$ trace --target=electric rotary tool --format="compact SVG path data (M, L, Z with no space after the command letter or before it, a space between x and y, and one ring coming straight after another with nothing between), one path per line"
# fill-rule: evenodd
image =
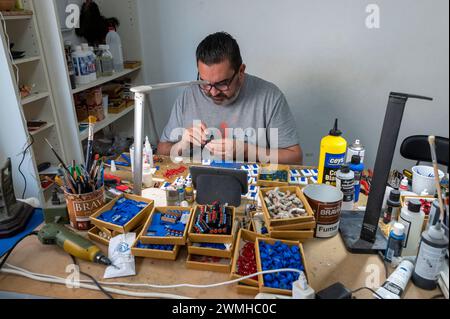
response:
M51 223L46 225L38 232L38 237L41 243L45 245L56 245L60 247L69 254L80 259L108 266L112 266L112 262L102 253L100 249L91 242L62 225Z

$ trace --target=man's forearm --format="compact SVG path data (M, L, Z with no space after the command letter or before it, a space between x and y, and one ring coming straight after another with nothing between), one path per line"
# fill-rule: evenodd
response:
M284 149L271 150L254 145L246 143L244 148L245 160L248 161L265 162L270 161L270 163L275 156L279 164L290 164L303 165L303 155L300 146L296 146ZM272 152L277 152L277 154L273 154Z

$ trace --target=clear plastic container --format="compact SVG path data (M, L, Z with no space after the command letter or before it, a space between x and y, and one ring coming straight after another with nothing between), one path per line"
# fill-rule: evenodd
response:
M121 72L124 70L123 57L122 44L121 39L119 35L114 29L115 28L110 28L110 30L107 35L106 38L106 43L108 44L113 57L113 61L114 67L115 72Z
M109 76L113 75L114 71L113 58L113 56L110 50L109 45L101 45L100 47L102 51L101 58L102 77L103 76Z

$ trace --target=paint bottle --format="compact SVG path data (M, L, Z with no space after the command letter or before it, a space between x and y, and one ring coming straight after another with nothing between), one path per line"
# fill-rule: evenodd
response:
M414 264L408 260L404 260L397 268L389 277L385 283L376 292L375 298L382 299L399 299L401 298L410 279L414 268Z
M355 177L354 190L355 188L354 201L356 204L359 200L360 195L361 183L362 174L364 170L364 165L361 161L361 157L358 155L354 155L351 160L350 168L354 173Z
M81 85L90 83L91 78L89 70L89 63L87 55L82 49L81 46L76 46L75 50L72 54L72 58L75 71L76 84Z
M338 119L336 119L334 127L330 132L328 136L324 137L321 142L320 151L319 167L318 184L326 184L336 186L336 173L339 169L344 163L347 149L347 144L346 140L342 136L342 132L338 128Z
M414 199L409 201L408 205L401 210L399 221L401 223L405 226L405 240L403 245L403 249L402 256L416 256L418 249L422 231L425 214L421 209L421 201Z
M150 165L151 169L152 168L154 167L153 154L152 146L151 145L148 137L147 135L145 139L144 150L144 163Z
M448 248L449 240L445 235L445 231L442 229L440 221L436 225L432 225L428 230L422 233L422 238L413 274L413 283L419 288L427 290L434 290L437 286L441 270L445 260L445 256Z
M365 153L365 147L361 144L360 140L356 140L353 144L348 147L347 154L346 162L349 163L352 159L352 157L356 155L360 157L361 161L359 162L364 163Z
M182 203L186 199L185 197L186 191L185 193L184 183L180 182L177 185L177 189L179 197L178 201L180 202L178 203Z
M188 203L191 204L194 202L194 194L192 182L188 181L190 182L187 182L185 190L185 198Z
M390 194L389 198L387 201L387 207L384 211L383 217L383 221L386 225L387 224L391 223L391 221L395 221L398 219L400 210L401 203L400 202L400 192L397 190L392 190Z
M345 211L353 210L354 206L354 185L355 175L353 171L351 171L348 165L343 165L336 175L336 187L341 190L344 195L342 205L342 210Z
M409 182L407 177L404 177L401 182L400 186L399 187L400 192L408 192L409 190Z
M403 224L399 223L395 223L390 233L388 241L387 248L385 254L385 260L390 263L395 259L393 258L397 258L401 257L402 250L403 248L403 244L405 237L405 228Z

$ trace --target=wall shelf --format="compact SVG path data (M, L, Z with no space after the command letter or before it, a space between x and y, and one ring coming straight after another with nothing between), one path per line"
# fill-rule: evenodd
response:
M41 59L41 57L39 56L33 56L35 57L30 57L18 59L13 60L14 62L14 64L19 65L31 62L40 61Z
M33 12L29 10L24 10L22 11L1 11L1 12L3 16L6 21L11 20L28 20L32 18L33 16Z
M85 85L81 85L76 88L76 89L72 90L72 93L75 94L101 85L107 83L125 76L130 74L142 68L141 67L140 65L139 67L131 69L125 69L124 71L116 73L111 76L105 77L101 77L99 78L95 81Z
M47 92L44 92L40 93L34 93L27 97L22 99L21 102L22 105L30 104L31 103L45 98L49 97L49 93Z
M104 120L100 122L98 122L95 126L94 133L96 133L105 128L116 121L123 117L129 113L134 110L135 106L133 105L129 107L128 107L123 111L121 113L113 114L108 114ZM85 129L84 131L80 133L80 138L82 141L87 139L88 137L88 129Z
M51 128L55 126L55 124L53 123L47 123L47 124L35 131L30 132L31 135L35 136L45 131L46 130Z

